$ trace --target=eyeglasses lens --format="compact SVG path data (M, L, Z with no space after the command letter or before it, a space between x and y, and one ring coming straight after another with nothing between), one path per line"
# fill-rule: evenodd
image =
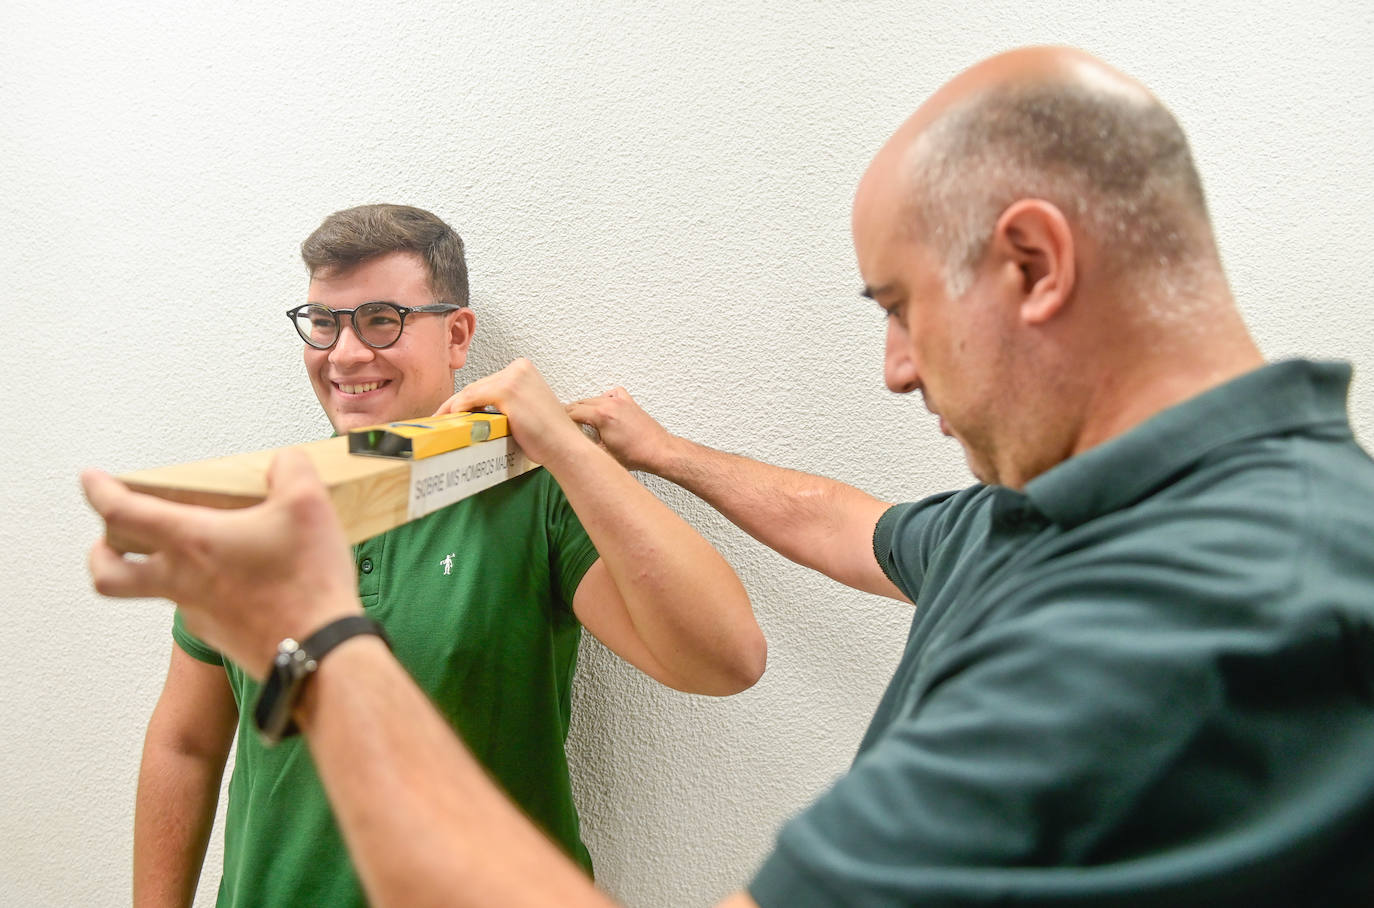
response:
M358 307L353 316L355 328L366 343L375 347L382 347L393 343L399 338L402 327L401 313L395 306L382 302L374 302Z
M333 313L327 307L311 305L298 309L294 317L297 330L303 339L312 346L323 348L333 344L337 336L338 324Z
M393 305L383 302L371 302L358 307L351 315L356 332L363 341L372 347L384 347L393 343L399 338L402 327L401 312ZM341 318L351 316L339 316L327 307L316 305L308 305L298 310L295 315L295 324L300 335L308 344L321 349L330 347L337 341Z

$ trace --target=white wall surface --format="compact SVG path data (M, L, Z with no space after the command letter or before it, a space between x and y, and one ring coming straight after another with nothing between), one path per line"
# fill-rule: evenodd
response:
M0 612L0 906L103 906L127 903L134 787L144 726L166 669L171 611L164 603L101 600L88 589L84 552L99 530L78 494L77 471L95 464L112 472L318 438L327 435L282 311L304 299L297 245L328 211L369 201L417 203L451 220L468 243L479 331L467 380L528 354L566 400L622 383L671 429L707 443L841 479L898 500L969 482L962 457L916 400L887 394L881 383L882 318L860 298L847 227L851 192L871 153L935 86L984 55L1022 43L1076 43L1143 79L1174 109L1191 135L1235 291L1267 355L1347 357L1358 369L1351 402L1358 433L1374 441L1374 229L1374 14L1366 1L1187 3L876 1L523 4L48 2L5 0L0 16L0 335L5 341ZM604 888L634 905L702 905L745 884L785 820L844 769L900 651L909 617L905 608L842 588L781 560L679 490L652 481L738 568L771 644L769 671L753 691L721 701L660 690L590 642L583 647L571 750L588 839ZM221 844L217 832L200 896L212 904Z

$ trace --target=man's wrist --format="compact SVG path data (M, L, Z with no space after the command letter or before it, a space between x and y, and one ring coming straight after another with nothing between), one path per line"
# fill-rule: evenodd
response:
M268 674L259 693L253 714L255 723L262 738L270 746L300 731L294 720L295 707L326 660L340 647L361 636L377 638L389 647L389 642L381 625L366 614L353 613L327 620L302 640L287 636L279 644Z
M643 470L686 488L704 451L714 453L711 449L676 435L665 433L667 439L659 446L660 452L654 463L645 464Z
M316 671L312 683L306 686L297 700L292 711L293 718L302 732L308 735L321 707L321 701L328 687L337 684L340 678L357 674L357 667L377 659L394 660L393 656L385 641L373 635L358 635L338 645L328 660L322 661Z
M587 436L576 424L567 420L568 431L559 431L557 437L547 444L542 446L535 460L556 476L561 471L573 465L586 457L589 451L599 449L598 445Z

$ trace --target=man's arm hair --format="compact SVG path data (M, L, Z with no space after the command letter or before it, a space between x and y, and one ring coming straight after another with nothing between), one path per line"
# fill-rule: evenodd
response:
M877 521L891 505L845 483L727 453L670 434L640 408L622 387L606 394L569 405L569 412L575 421L596 427L602 444L628 469L650 472L691 491L757 540L799 564L809 567L853 588L899 600L908 601L883 572L873 552L872 541Z

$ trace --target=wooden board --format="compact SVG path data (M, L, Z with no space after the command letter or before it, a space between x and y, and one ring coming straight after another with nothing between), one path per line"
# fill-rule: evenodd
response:
M295 446L309 456L324 483L351 543L359 542L535 468L509 435L415 461L348 454L348 438L341 437ZM266 474L277 448L133 472L118 477L134 490L175 501L220 508L247 507L262 501L267 493ZM111 539L111 544L128 551L138 551L125 540Z

